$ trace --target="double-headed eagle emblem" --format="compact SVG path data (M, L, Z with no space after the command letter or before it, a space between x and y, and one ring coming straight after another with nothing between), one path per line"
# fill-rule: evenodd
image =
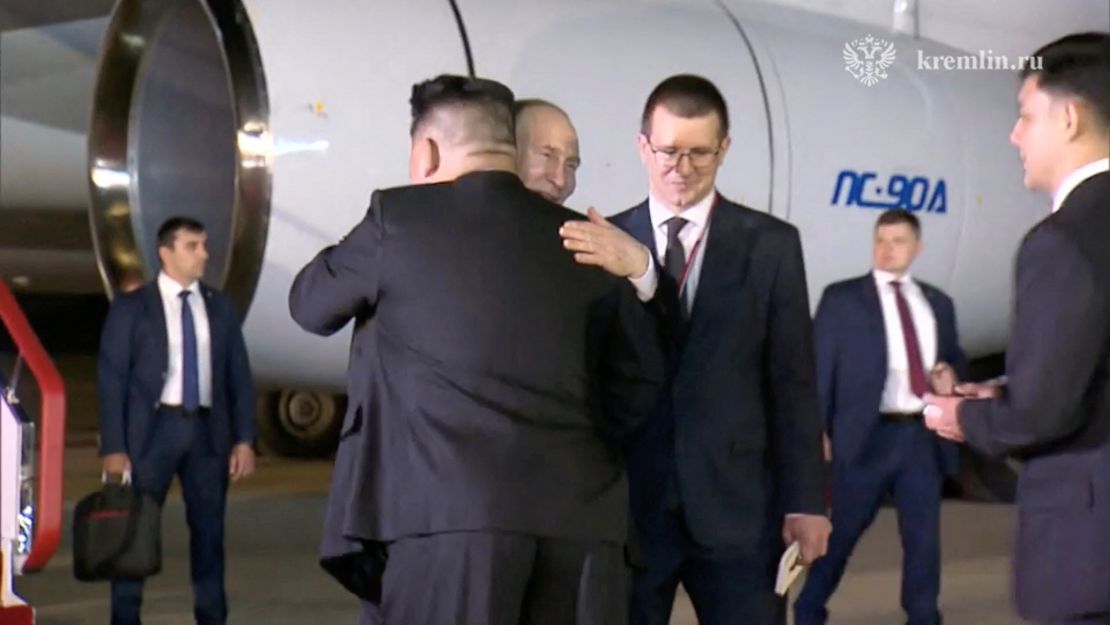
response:
M843 51L843 58L846 64L845 69L854 77L867 86L872 86L881 79L887 78L886 69L895 61L895 48L893 43L868 35L864 38L857 39L845 44Z

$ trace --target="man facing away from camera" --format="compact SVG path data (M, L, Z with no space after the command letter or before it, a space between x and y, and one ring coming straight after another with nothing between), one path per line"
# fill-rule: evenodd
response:
M383 622L411 625L488 624L623 624L627 611L624 551L628 525L627 481L617 444L630 431L638 427L654 404L662 375L651 323L629 282L577 263L563 251L557 229L576 214L528 190L517 176L511 91L495 81L444 75L414 87L410 186L375 192L365 218L341 242L322 251L296 277L289 297L292 316L307 331L327 336L355 322L348 384L350 403L336 472L350 477L332 483L328 531L384 549L384 575L354 584L369 601L379 592ZM341 473L340 462L355 467Z

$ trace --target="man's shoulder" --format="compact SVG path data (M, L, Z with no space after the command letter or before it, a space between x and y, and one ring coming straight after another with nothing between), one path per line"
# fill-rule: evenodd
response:
M130 291L115 293L110 304L110 308L119 311L131 312L139 309L143 306L144 300L151 297L160 298L157 281L149 281Z
M202 282L200 285L201 292L207 302L216 304L222 307L228 307L232 306L232 301L230 296L224 292L206 283Z
M572 220L584 220L588 218L585 211L579 211L557 203L550 200L541 195L522 186L518 194L514 194L514 202L526 205L526 210L521 214L531 219L535 217L544 218L560 223Z
M442 197L450 193L451 187L449 183L435 183L433 184L415 184L394 186L375 190L371 196L371 205L418 204L425 202L431 198Z
M859 293L867 286L867 282L873 279L871 273L830 283L824 288L821 297L821 302L826 305L832 302L842 301L846 298L854 296Z
M402 216L409 217L423 213L423 209L432 209L450 204L452 200L458 196L458 189L451 181L434 183L401 185L377 189L372 192L369 205L370 213L377 212L380 219L395 219Z
M918 286L927 298L931 300L938 300L950 305L952 304L952 298L941 288L923 280L915 279Z
M1104 241L1110 236L1110 173L1103 173L1086 180L1073 190L1059 210L1044 219L1030 230L1026 237L1025 242L1047 247L1058 246L1080 248L1087 254L1101 250L1105 253Z
M1025 234L1020 245L1018 255L1019 261L1028 256L1051 257L1072 249L1078 249L1078 243L1081 237L1082 225L1077 223L1073 216L1065 213L1061 210L1046 217L1036 224Z
M141 301L144 297L148 297L152 294L157 294L158 288L156 282L151 281L145 283L139 287L129 291L116 293L112 300L112 305L130 306Z
M1060 209L1053 214L1049 219L1067 224L1100 221L1104 223L1110 220L1105 209L1110 205L1110 172L1102 172L1091 176L1078 184L1068 195Z
M646 199L631 207L621 211L609 217L609 221L623 228L641 211L646 211L648 204Z
M789 237L800 238L799 232L796 226L778 217L731 200L722 195L718 195L718 203L714 210L719 210L740 221L745 227L753 230L760 234L764 234L774 237Z
M390 212L390 217L397 217L392 207L403 206L403 213L408 215L417 214L420 208L425 207L431 210L477 198L485 205L511 204L515 208L522 204L526 205L523 213L533 218L541 214L554 219L571 219L582 214L548 200L524 187L515 174L498 170L471 173L454 180L436 183L405 185L375 190L371 199L371 206Z
M873 279L872 275L870 273L837 281L829 284L825 288L825 293L832 293L841 294L858 290L862 287L866 286L868 281Z
M1082 182L1073 189L1059 209L1038 222L1025 236L1024 242L1051 243L1075 242L1091 235L1103 234L1110 226L1110 211L1106 210L1110 205L1110 173L1104 172L1095 175Z

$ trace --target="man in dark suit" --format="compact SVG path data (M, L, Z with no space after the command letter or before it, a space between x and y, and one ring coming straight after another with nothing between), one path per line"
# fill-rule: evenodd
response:
M829 285L821 297L815 319L818 400L824 418L833 468L831 494L833 531L827 555L812 566L794 609L796 625L820 625L827 621L826 603L836 589L858 539L875 518L884 495L891 494L897 507L904 555L903 562L902 604L910 625L937 625L940 621L938 599L940 588L940 510L943 476L957 473L957 450L924 427L922 415L926 390L951 394L956 380L954 371L965 372L966 363L958 342L955 312L951 299L937 288L909 276L910 266L921 250L920 223L912 213L893 209L880 215L874 231L874 269L865 276Z
M222 625L228 619L224 583L224 514L228 483L253 472L254 398L249 361L238 318L228 297L200 282L208 258L204 225L190 218L174 217L163 223L158 232L158 252L162 267L157 279L132 292L118 295L111 304L101 337L98 374L102 468L109 475L129 474L136 489L150 494L161 504L175 474L180 478L190 532L190 559L197 625ZM111 621L112 625L137 625L140 621L143 581L113 581Z
M821 427L816 401L811 325L800 240L796 228L766 214L736 204L715 193L715 175L729 146L727 107L715 85L700 77L680 74L663 81L650 95L644 110L639 146L650 184L649 200L613 218L612 226L591 209L589 222L567 223L561 232L577 260L631 278L661 328L659 339L667 355L668 375L664 395L646 426L626 445L635 527L647 566L634 579L632 623L639 625L667 624L678 583L684 584L702 625L732 624L761 625L783 622L785 609L774 588L777 563L786 542L799 541L803 560L810 562L824 554L830 527L824 511Z
M653 408L663 368L653 342L652 325L627 282L575 263L562 251L556 228L575 214L526 189L516 175L511 91L492 81L443 75L414 87L410 176L416 185L375 192L365 219L337 245L325 249L298 274L290 294L291 314L304 329L326 336L355 321L349 383L363 385L351 402L345 435L359 444L346 484L336 483L331 496L346 503L334 517L344 538L365 545L368 557L353 566L353 588L368 600L380 589L383 621L408 625L493 624L620 624L626 616L624 550L628 526L627 483L617 444ZM374 550L384 547L384 577L375 580Z
M1035 226L1023 240L1016 263L1015 309L1006 365L1005 387L961 386L956 391L976 398L930 397L926 423L950 440L965 440L972 448L994 456L1010 455L1025 461L1017 487L1018 519L1013 560L1017 610L1023 618L1037 622L1078 625L1110 622L1110 302L1110 33L1088 33L1067 36L1038 50L1032 57L1041 64L1025 70L1018 98L1020 113L1010 137L1022 156L1026 187L1053 194L1053 214Z

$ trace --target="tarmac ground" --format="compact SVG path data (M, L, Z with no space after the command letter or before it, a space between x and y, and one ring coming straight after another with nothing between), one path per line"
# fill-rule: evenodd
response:
M316 554L331 466L330 460L297 460L260 455L255 475L231 487L226 521L227 583L232 625L354 625L357 617L357 602L318 567ZM104 305L94 300L90 314L73 315L72 308L51 318L39 310L37 317L49 330L43 337L65 379L67 395L67 445L64 470L65 530L61 547L44 571L16 578L16 590L36 607L38 625L100 625L108 622L108 585L81 583L73 578L71 543L68 527L75 501L99 486L99 468L96 450L95 352ZM1008 552L1015 515L1013 505L972 503L948 500L942 509L943 561L941 608L947 625L1020 625L1010 605ZM830 604L831 625L894 625L906 622L899 605L901 554L896 518L892 509L883 509L857 549L839 590ZM193 623L188 568L188 545L183 506L175 484L168 498L163 518L163 572L147 582L143 617L145 625L187 625ZM692 625L697 622L688 598L680 590L670 624Z

